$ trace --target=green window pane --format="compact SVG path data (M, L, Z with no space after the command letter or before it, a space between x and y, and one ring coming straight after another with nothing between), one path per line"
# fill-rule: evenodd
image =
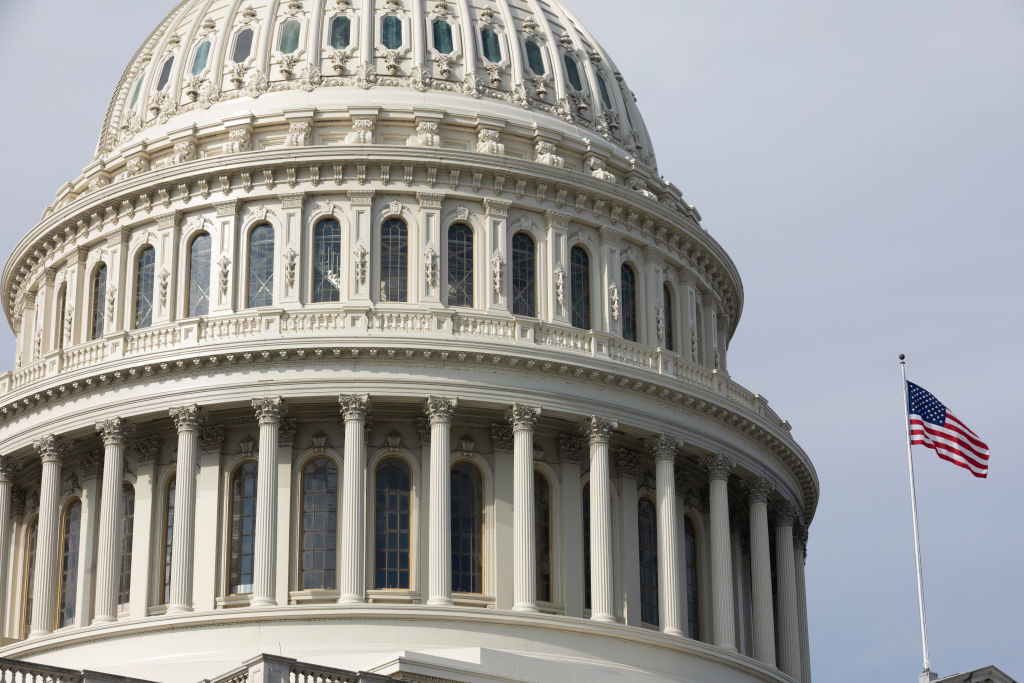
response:
M483 48L483 53L486 59L491 62L501 62L501 50L498 37L494 30L485 27L481 32L481 36Z
M564 57L567 78L572 87L577 91L582 91L583 88L580 74L576 62L570 55L566 54Z
M281 31L280 51L285 54L289 54L293 53L298 49L301 25L298 21L288 21L283 24Z
M384 17L382 21L382 41L385 47L389 49L396 49L401 47L403 41L402 36L402 22L398 17L390 15Z
M536 42L529 40L526 43L527 60L531 70L537 75L542 76L546 73L546 69L541 51Z
M330 43L331 47L337 50L341 50L347 48L350 43L351 22L349 18L345 16L339 16L334 18L331 24Z
M446 54L453 52L454 47L451 27L448 22L438 19L433 22L433 33L434 47L439 53Z
M143 82L145 76L140 75L137 80L134 88L130 103L129 108L134 108L138 100Z
M196 51L191 70L192 76L198 76L206 67L208 60L211 44L209 41L205 41L200 44Z

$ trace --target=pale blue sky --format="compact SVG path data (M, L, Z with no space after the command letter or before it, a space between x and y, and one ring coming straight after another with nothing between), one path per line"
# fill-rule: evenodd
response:
M994 663L1019 680L1024 678L1024 536L1019 502L1024 460L1011 432L1024 395L1020 337L1024 332L1021 201L1024 183L1024 3L1014 0L673 1L567 0L612 55L637 95L654 139L662 171L702 211L705 225L732 255L744 279L747 305L729 357L734 378L772 401L816 464L822 484L822 500L812 527L807 572L813 666L815 681L915 681L920 659L898 352L909 354L911 377L938 396L991 445L991 476L984 482L920 449L916 456L933 668L945 675ZM109 96L129 57L173 2L114 0L37 2L0 0L0 63L5 65L0 203L7 213L0 248L3 256L36 221L59 187L89 162ZM0 367L14 364L11 336L0 332Z

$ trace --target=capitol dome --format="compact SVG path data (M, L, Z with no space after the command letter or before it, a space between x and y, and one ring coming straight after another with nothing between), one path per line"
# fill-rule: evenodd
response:
M726 360L744 300L739 273L678 188L658 176L652 144L632 94L609 56L561 2L550 0L185 0L144 40L114 91L93 159L14 249L0 280L4 310L17 338L14 369L0 375L0 670L80 681L83 670L158 681L810 681L804 567L807 532L819 498L814 466L765 398L732 379Z

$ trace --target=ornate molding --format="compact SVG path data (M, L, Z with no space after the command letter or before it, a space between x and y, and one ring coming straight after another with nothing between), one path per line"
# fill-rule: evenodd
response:
M14 476L17 468L15 460L10 456L0 456L0 483L10 483Z
M293 446L296 432L298 427L298 422L297 418L286 417L282 418L278 433L278 445L282 447L289 447Z
M287 414L288 408L281 397L269 397L260 399L253 399L251 404L256 414L257 421L260 425L269 424L276 426L280 426L282 418Z
M161 445L160 439L154 436L148 436L135 440L132 446L136 456L136 461L140 464L148 464L157 461L159 457Z
M654 456L656 461L661 461L666 460L674 462L679 445L677 440L665 434L660 434L651 438L647 442L647 446Z
M735 467L735 462L720 454L714 454L704 457L703 466L708 474L709 480L718 480L727 481L730 473Z
M560 460L568 463L578 465L582 462L584 457L585 441L578 436L563 433L558 435L558 443L557 450Z
M771 511L775 521L776 526L793 526L798 517L795 506L787 500L781 499L772 503L771 507Z
M425 403L425 411L432 424L450 424L455 409L458 403L458 399L438 396L429 396Z
M516 403L509 408L506 414L507 419L512 424L514 431L525 430L532 431L541 413L541 408Z
M103 442L105 446L117 446L124 447L133 435L135 430L135 426L127 420L122 418L113 418L97 423L95 426L96 431L101 434Z
M341 413L342 417L345 422L354 421L365 422L370 403L370 398L369 394L359 394L357 395L343 395L339 396L339 402L341 406Z
M611 432L618 427L618 423L612 420L591 416L581 425L581 432L585 437L589 439L591 445L598 444L609 444Z
M756 502L767 503L771 494L774 490L774 484L765 477L755 476L746 480L745 486L750 503Z
M66 454L67 448L67 443L63 436L51 434L38 439L33 443L33 447L41 459L44 464L50 462L61 463Z
M175 425L176 429L179 433L187 431L197 431L204 420L205 416L202 409L197 404L192 404L184 406L170 409L169 414Z
M618 476L623 477L636 478L639 470L639 454L632 450L623 448L616 451L614 459Z
M204 420L199 429L199 442L200 450L207 451L219 451L223 448L223 444L225 440L225 429L223 425L211 425Z
M78 468L83 480L87 481L97 477L101 474L103 468L104 458L104 453L100 450L90 450L80 456Z
M491 423L490 428L490 434L493 448L500 450L511 450L513 447L514 439L512 426L507 423Z

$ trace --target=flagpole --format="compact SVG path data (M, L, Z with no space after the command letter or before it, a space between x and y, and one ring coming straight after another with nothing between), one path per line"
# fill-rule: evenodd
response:
M918 596L920 617L923 657L923 672L920 680L927 681L932 681L929 656L923 587L923 576L919 535L915 481L913 464L909 415L909 398L905 367L905 354L899 355L903 385L903 389L905 409L904 413L906 429L908 461L914 537Z

